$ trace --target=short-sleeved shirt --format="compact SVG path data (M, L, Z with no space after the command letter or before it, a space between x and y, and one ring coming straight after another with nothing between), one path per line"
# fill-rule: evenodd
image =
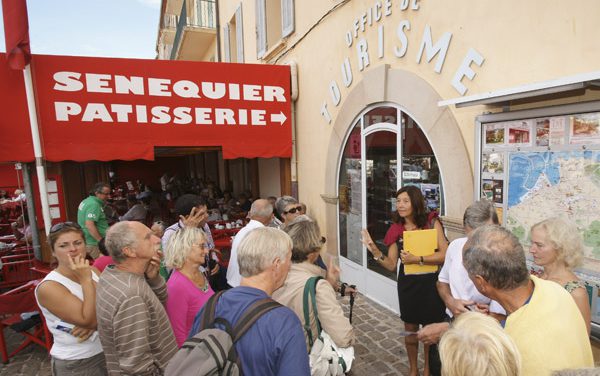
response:
M87 220L94 222L101 237L104 237L108 228L108 223L103 208L104 202L95 196L89 196L79 204L77 220L83 230L85 237L86 245L98 245L98 240L91 236L85 224Z
M290 376L310 376L310 368L303 330L296 313L284 306L274 309L262 315L237 343L235 346L244 374L267 376L273 375ZM234 326L249 306L258 300L269 297L264 291L243 285L229 290L220 297L216 309L216 317L222 317ZM189 335L194 336L199 330L203 308L197 315Z

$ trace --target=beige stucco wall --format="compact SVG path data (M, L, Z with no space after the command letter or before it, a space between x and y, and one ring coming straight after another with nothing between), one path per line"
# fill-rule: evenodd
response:
M482 66L471 65L476 74L474 79L463 78L462 82L468 89L466 95L479 94L500 89L597 70L600 62L600 42L597 37L597 15L600 11L600 2L593 0L570 2L552 0L460 1L451 2L439 0L417 1L419 10L400 10L401 0L391 0L391 14L360 31L349 48L345 41L345 33L353 28L353 22L377 2L356 0L348 1L296 0L295 5L295 33L285 40L275 54L267 56L268 62L282 64L293 60L297 63L299 96L295 105L299 197L309 205L309 212L321 222L327 222L328 234L332 235L335 224L321 195L334 193L336 178L334 168L340 151L336 150L352 120L359 112L357 108L382 98L419 109L424 115L428 112L443 115L444 121L419 122L426 130L441 165L446 190L447 214L458 219L472 195L474 150L474 118L485 111L497 111L501 109L481 106L458 109L451 107L440 109L436 106L436 100L453 98L461 96L451 85L451 81L469 49L474 49L486 59ZM434 72L437 56L428 64L424 55L418 64L416 60L426 25L430 26L434 43L447 31L452 37L441 73ZM246 62L256 62L255 1L244 0L243 4L244 24L244 41ZM417 82L431 94L428 102L410 103L413 86L387 86L385 93L374 78L382 69L386 71L388 84L394 75L403 75L406 80L397 82ZM394 56L394 48L401 45L395 31L402 20L410 21L410 30L405 30L408 40L407 53L401 58ZM356 45L360 38L366 38L371 63L361 72L358 68ZM221 0L221 23L231 18L240 1ZM342 83L341 66L345 58L350 58L353 76L352 84L347 88ZM341 94L341 103L335 107L328 92L329 82L337 81ZM384 57L378 57L378 25L383 25L384 39ZM451 197L448 188L451 183L465 188L456 196ZM326 122L320 112L325 102L333 120ZM554 101L560 103L592 99L589 95L585 97ZM358 100L354 97L361 92L368 95ZM443 137L448 131L453 137Z

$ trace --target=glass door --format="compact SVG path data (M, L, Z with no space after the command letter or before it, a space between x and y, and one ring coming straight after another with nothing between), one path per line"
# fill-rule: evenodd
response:
M380 250L387 255L387 247L383 241L388 230L392 223L392 214L395 209L395 193L403 185L414 185L420 187L426 199L429 210L442 210L442 198L441 179L435 156L426 136L414 120L395 106L379 106L365 111L355 122L348 136L345 147L341 156L338 179L339 214L338 218L340 263L343 281L356 285L363 294L399 313L397 294L397 269L390 272L373 259L361 242L361 229L367 228Z

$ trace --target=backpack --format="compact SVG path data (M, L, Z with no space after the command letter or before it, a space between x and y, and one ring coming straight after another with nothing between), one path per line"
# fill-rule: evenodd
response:
M169 362L165 370L165 376L180 376L225 375L237 376L243 374L234 345L252 326L262 315L274 309L282 306L270 298L260 299L247 308L234 327L226 320L220 317L215 318L217 301L225 291L221 291L210 298L206 304L204 311L200 319L200 331L192 337L187 339ZM224 326L224 330L214 326L217 324Z

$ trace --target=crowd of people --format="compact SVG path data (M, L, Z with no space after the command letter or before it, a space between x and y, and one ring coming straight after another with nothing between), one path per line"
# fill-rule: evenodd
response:
M233 344L239 366L245 375L308 375L316 373L316 341L326 335L336 349L349 349L359 341L336 296L340 292L356 292L339 281L340 269L330 260L325 264L321 254L326 242L316 221L306 214L306 208L292 197L253 199L246 208L249 221L234 237L228 270L221 270L210 254L215 245L208 225L209 205L203 196L188 193L177 196L173 210L178 220L170 226L158 221L148 226L141 221L122 220L109 227L103 217L102 204L109 192L109 185L99 182L79 207L78 223L66 222L52 226L48 240L59 265L36 288L37 299L55 341L51 352L54 375L163 375L175 353L194 346L191 338L202 333L208 326L228 330L235 328L258 303L272 299L278 303L260 315ZM499 225L494 205L484 200L473 203L465 211L463 219L465 237L448 242L438 213L427 211L420 189L408 185L397 192L394 219L383 241L387 249L380 249L365 228L361 236L368 253L386 269L398 272L398 295L411 376L418 375L418 343L424 347L424 375L466 376L471 375L548 375L562 370L594 367L590 342L590 310L585 286L572 271L582 260L582 241L573 225L559 218L548 219L532 227L530 255L543 272L538 276L530 275L522 246L514 235ZM438 237L435 253L417 257L404 249L404 232L435 228ZM405 274L405 265L435 265L435 273ZM308 289L314 281L315 303L307 303ZM211 277L222 272L227 282L217 285ZM211 314L220 319L208 322Z

